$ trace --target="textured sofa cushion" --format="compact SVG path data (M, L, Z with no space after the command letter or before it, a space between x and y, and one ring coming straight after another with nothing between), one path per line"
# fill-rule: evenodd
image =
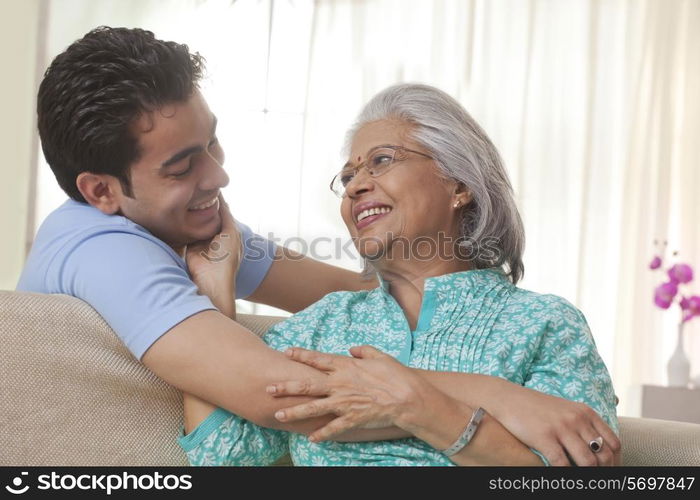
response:
M620 417L621 440L623 447L623 465L646 466L700 466L700 424L645 418Z
M2 348L0 373L0 465L187 465L187 460L174 439L183 419L180 393L158 378L136 361L101 317L86 303L67 295L49 295L0 291L0 344ZM240 321L260 335L281 318L240 315Z

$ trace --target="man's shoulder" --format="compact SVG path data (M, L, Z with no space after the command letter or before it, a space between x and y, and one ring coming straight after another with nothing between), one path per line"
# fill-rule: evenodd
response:
M72 200L68 200L48 215L38 231L17 287L18 290L46 293L69 293L55 283L60 282L59 276L67 261L85 248L99 247L100 261L105 262L128 258L130 247L139 252L146 246L157 252L167 253L170 259L178 260L176 254L164 243L142 227L123 216L104 214L90 205ZM85 260L90 255L81 255L80 259Z
M123 216L119 215L108 215L103 213L91 205L73 200L68 200L50 213L41 225L37 234L37 238L44 234L56 234L78 232L88 232L97 227L101 227L110 226L116 228L133 229L142 228Z
M137 245L144 244L146 240L154 243L168 253L174 253L167 245L143 227L121 215L111 215L105 214L88 204L69 200L48 215L38 230L31 253L41 254L44 259L49 255L55 255L72 251L78 246L89 240L96 238L109 238L120 237Z

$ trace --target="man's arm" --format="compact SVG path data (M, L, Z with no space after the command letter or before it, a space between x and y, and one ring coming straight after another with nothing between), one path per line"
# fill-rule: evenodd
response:
M334 266L329 265L302 255L284 247L277 247L275 258L266 276L253 294L249 296L247 300L268 305L292 312L297 312L317 301L327 294L335 291L346 290L352 291L375 288L379 285L374 277L368 280L362 278L360 274Z
M275 411L296 402L309 401L316 398L286 398L285 402L266 394L266 386L275 381L298 378L311 379L325 376L314 369L288 359L284 354L267 347L259 337L217 311L207 310L198 313L181 322L159 338L145 353L142 360L147 367L166 382L185 392L192 394L262 426L308 434L330 420L329 416L291 424L283 424L274 418Z
M261 426L304 434L309 434L333 420L336 416L328 415L296 422L282 422L274 417L275 412L283 408L317 399L305 396L273 397L266 392L266 387L278 381L292 379L314 380L327 376L317 370L291 360L282 353L270 348L256 335L217 311L206 310L187 318L158 339L146 352L142 358L143 364L166 382L187 394L196 396L189 401L195 403L186 426L189 432L212 411L211 404L225 409ZM352 429L337 440L346 441L367 441L407 437L409 433L397 428L380 429Z

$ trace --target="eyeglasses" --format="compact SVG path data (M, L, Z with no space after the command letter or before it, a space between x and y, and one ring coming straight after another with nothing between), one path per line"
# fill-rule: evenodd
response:
M352 166L348 163L338 174L336 174L330 184L330 188L338 197L343 198L346 194L346 188L351 181L356 177L360 169L365 168L371 177L378 177L388 172L395 163L406 160L405 153L413 153L429 159L434 159L425 153L400 146L382 146L373 150L368 154L367 159L356 166Z

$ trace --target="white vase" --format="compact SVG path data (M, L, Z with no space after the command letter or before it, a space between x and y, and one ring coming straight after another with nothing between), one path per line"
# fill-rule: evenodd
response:
M676 386L687 387L689 382L690 374L690 363L684 349L683 327L685 323L681 322L678 328L678 337L676 347L672 355L667 364L668 386Z

